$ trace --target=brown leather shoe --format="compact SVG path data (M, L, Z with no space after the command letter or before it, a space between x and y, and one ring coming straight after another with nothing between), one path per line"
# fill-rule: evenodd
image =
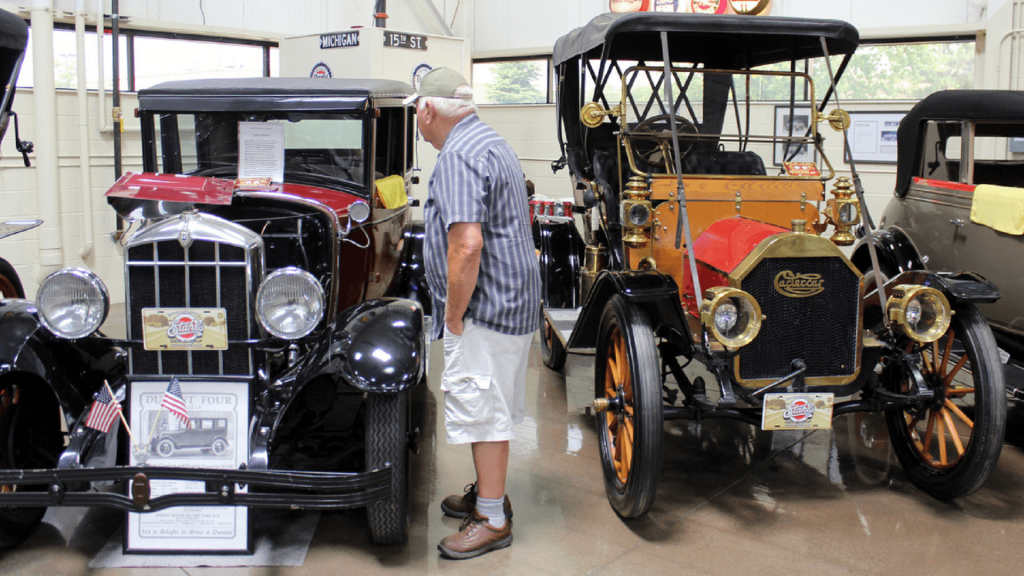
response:
M472 515L466 518L463 522L459 533L444 538L437 547L444 556L455 559L464 559L476 557L490 551L508 547L512 542L512 520L507 518L505 524L500 530L491 526L487 518L480 516L475 510Z
M441 504L441 508L445 515L457 518L466 518L470 516L475 509L478 495L475 487L475 483L471 483L464 488L465 495L452 495L445 498ZM504 513L507 518L512 518L513 513L508 495L506 494L504 498Z

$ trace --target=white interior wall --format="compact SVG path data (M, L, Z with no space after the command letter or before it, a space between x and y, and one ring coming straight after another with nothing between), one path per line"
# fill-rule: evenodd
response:
M97 97L95 91L89 94L90 151L92 160L90 175L93 194L94 251L84 260L78 254L84 243L82 214L83 210L79 156L77 98L75 91L57 90L57 135L58 181L62 211L62 226L64 266L83 266L96 272L108 286L112 301L119 302L124 298L121 251L110 234L115 230L116 215L102 196L114 181L113 132L109 129L102 133L98 132ZM22 156L16 149L12 122L0 150L0 220L38 218L40 213L38 188L36 183L38 167L32 154L33 167L24 167ZM33 298L38 287L40 227L2 240L0 254L16 268L29 298ZM141 171L142 166L139 124L131 112L138 105L134 94L122 94L125 128L122 138L122 162L124 171ZM22 139L32 140L35 129L34 95L32 90L18 90L13 108L18 115Z

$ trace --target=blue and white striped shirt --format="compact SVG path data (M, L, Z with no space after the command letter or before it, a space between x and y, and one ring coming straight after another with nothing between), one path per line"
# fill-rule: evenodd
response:
M521 335L531 333L538 328L540 304L540 277L530 226L524 176L517 156L508 143L473 113L457 123L447 136L429 183L429 191L424 210L426 239L424 253L427 278L433 300L433 340L443 335L447 289L447 273L448 229L453 224L463 222L480 222L483 240L479 276L466 313L475 323L504 334Z

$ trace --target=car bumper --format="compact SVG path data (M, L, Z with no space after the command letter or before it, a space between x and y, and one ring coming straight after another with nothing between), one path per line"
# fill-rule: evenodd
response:
M280 470L223 470L165 467L114 467L108 468L47 469L43 470L0 470L0 485L17 485L17 490L0 492L0 507L102 506L138 513L146 513L177 506L232 506L316 510L331 510L364 507L389 496L389 485L393 471L390 467L363 473L338 473ZM157 497L150 497L150 482L161 480L186 480L206 483L204 492L169 494ZM87 490L79 491L71 488L97 482L131 480L130 495ZM248 488L246 492L240 491L240 487ZM46 489L35 491L35 486Z

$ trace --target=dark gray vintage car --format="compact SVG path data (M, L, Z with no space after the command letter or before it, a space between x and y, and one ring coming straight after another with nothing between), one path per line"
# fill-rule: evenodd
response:
M401 103L413 88L392 80L262 79L170 82L138 93L145 173L124 175L107 194L108 201L130 225L123 238L126 338L110 338L98 331L109 310L108 291L100 278L86 269L61 269L42 282L36 302L0 299L0 546L10 546L30 535L48 506L107 506L145 514L172 506L237 506L319 510L366 507L373 539L384 544L405 541L408 527L408 453L416 438L411 426L410 389L425 380L425 289L420 265L422 225L412 221L408 188L412 180L413 112ZM115 422L109 433L89 426L90 413L100 409L107 383L129 419L141 420L144 387L162 410L159 393L167 400L176 381L181 385L180 410L202 419L201 395L234 385L245 405L229 450L240 459L236 470L172 467L146 454L156 426L132 425L133 439ZM205 481L207 492L152 496L148 485L167 480ZM276 162L284 178L244 176ZM91 487L112 480L121 487L101 494ZM158 456L175 449L157 441ZM208 447L213 453L223 448L214 437Z
M909 270L961 270L976 273L999 289L1003 296L995 302L977 304L979 310L991 327L1006 361L1008 352L1016 366L1024 363L1024 227L1024 115L1024 91L952 90L932 94L915 106L901 122L898 132L898 172L894 198L889 202L875 236L882 273L889 278ZM1024 399L1024 370L1009 369L1006 384L1013 396ZM860 242L853 260L864 270L870 267L865 241Z

